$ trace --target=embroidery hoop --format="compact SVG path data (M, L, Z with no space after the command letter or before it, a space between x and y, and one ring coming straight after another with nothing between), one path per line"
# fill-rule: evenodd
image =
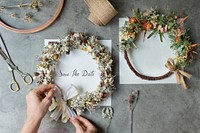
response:
M62 9L64 4L64 0L60 0L60 1L55 12L53 16L43 24L34 28L23 30L25 29L21 29L15 28L13 27L8 25L1 20L0 21L0 27L4 28L9 31L22 34L29 34L41 31L43 30L52 24L56 19L59 15Z
M69 33L65 38L60 41L62 42L52 42L47 45L43 51L41 56L39 59L39 63L37 66L37 72L35 72L35 74L34 78L38 80L38 84L45 84L54 83L54 78L53 74L54 74L59 57L64 54L69 54L71 50L76 49L77 49L89 52L93 58L97 62L99 66L100 76L100 84L98 85L96 90L92 92L86 92L67 101L66 102L70 107L76 110L78 114L79 114L86 109L90 110L91 109L95 109L98 105L98 103L102 101L109 96L112 91L114 88L114 77L112 74L112 68L111 68L113 60L111 59L111 55L109 51L102 45L99 42L95 36L88 36L84 33Z

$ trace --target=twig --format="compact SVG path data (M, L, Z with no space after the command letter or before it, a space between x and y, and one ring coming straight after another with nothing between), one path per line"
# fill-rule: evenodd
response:
M131 91L133 92L129 95L128 99L125 100L128 101L130 112L131 110L131 122L130 120L131 128L131 133L133 133L133 112L137 103L139 95L139 90L134 90L136 91Z

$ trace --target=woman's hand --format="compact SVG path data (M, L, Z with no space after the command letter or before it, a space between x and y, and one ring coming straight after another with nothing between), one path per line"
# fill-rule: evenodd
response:
M45 115L46 114L51 103L52 98L55 90L55 85L51 84L49 85L44 85L40 86L37 88L29 92L30 93L26 96L27 106L27 119L32 119L41 120Z
M70 118L70 122L75 126L76 130L76 132L74 133L97 133L97 128L93 125L86 119L80 116L76 117L78 118Z
M29 92L30 93L26 96L27 108L27 119L26 124L25 122L23 129L22 127L21 133L37 133L39 127L42 119L45 115L46 114L51 103L51 100L55 91L55 85L51 84L49 85L44 85L40 86L33 90Z

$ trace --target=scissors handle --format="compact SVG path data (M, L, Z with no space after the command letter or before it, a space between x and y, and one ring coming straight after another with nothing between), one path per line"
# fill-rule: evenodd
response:
M13 70L10 71L12 78L12 82L9 87L9 88L11 91L12 92L16 92L20 90L20 87L18 83L15 78L15 76Z
M9 65L12 70L15 70L19 73L23 80L26 85L30 85L33 81L33 80L32 76L28 73L25 73L23 72L19 69L18 68L11 60L7 60Z
M18 92L20 89L19 84L15 81L13 81L10 85L9 87L12 93L13 92Z
M33 81L33 80L32 76L28 73L21 75L25 84L28 85L30 85Z

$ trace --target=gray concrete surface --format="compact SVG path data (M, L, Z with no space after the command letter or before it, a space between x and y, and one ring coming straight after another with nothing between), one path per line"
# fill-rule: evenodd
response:
M199 54L193 64L186 70L194 75L188 82L191 87L188 91L184 91L177 85L119 85L119 80L118 47L118 18L132 15L131 14L131 8L139 8L143 10L153 7L160 9L165 12L176 11L181 14L188 14L190 17L186 23L190 31L191 38L196 43L200 43L200 4L199 0L118 0L111 0L111 2L120 13L105 27L99 27L94 25L87 20L89 12L83 0L66 0L63 10L58 19L47 29L38 33L22 35L13 33L1 28L0 31L7 45L14 62L24 71L32 73L35 71L37 62L36 57L43 49L43 40L46 38L55 38L64 36L69 31L85 32L96 35L103 39L113 39L113 58L115 63L113 67L116 77L115 81L117 90L112 94L112 105L115 113L113 118L111 121L102 119L100 109L90 114L87 112L83 115L93 122L98 128L100 133L108 132L109 133L130 133L130 113L125 105L124 100L133 89L138 89L141 91L139 100L134 112L133 121L133 125L134 133L200 133L200 63ZM26 118L26 107L25 96L31 88L36 87L35 83L28 87L22 84L21 80L19 79L22 89L17 93L11 93L8 88L10 81L10 76L5 62L0 57L0 133L14 133L19 132ZM47 114L41 125L40 129L57 128L63 128L69 133L74 133L74 128L70 123L64 124L49 121L49 114ZM49 15L42 14L42 18L48 17ZM25 27L27 25L20 25ZM9 21L11 24L13 21Z

